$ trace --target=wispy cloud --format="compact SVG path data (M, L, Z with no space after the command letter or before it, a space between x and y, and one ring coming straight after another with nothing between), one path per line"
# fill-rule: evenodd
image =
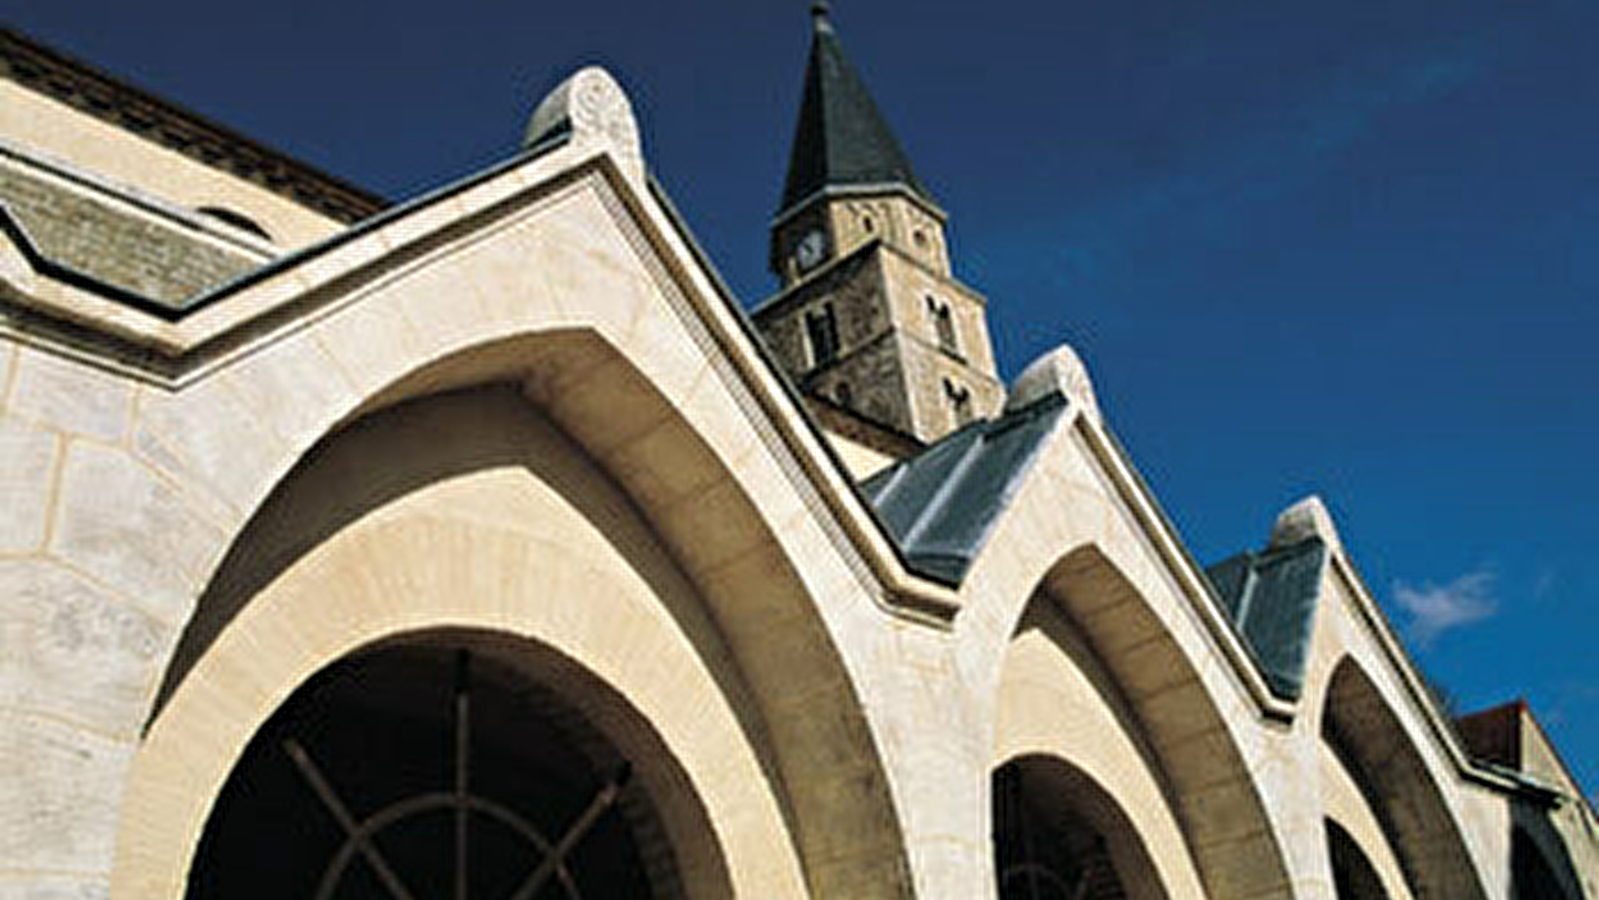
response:
M1424 646L1443 633L1491 617L1498 609L1498 602L1493 593L1494 575L1491 571L1481 570L1468 573L1442 585L1424 582L1420 587L1397 581L1394 587L1394 599L1408 617L1407 627L1413 638Z

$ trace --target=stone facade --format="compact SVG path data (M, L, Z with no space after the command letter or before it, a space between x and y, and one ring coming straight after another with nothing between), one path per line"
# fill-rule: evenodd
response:
M237 839L271 857L270 876L389 878L425 884L504 854L517 872L582 888L630 866L658 897L1010 898L1048 879L1081 897L1517 899L1551 883L1565 900L1597 897L1594 816L1547 746L1529 745L1525 770L1480 762L1445 720L1361 581L1319 503L1296 506L1278 531L1323 543L1301 694L1279 694L1100 417L1082 364L1063 348L1011 385L1010 415L1059 402L957 584L913 570L846 468L941 453L836 411L813 416L773 365L801 359L792 319L772 312L771 349L758 345L670 212L646 186L627 101L603 73L586 69L540 109L532 153L212 290L202 308L162 317L0 249L0 897L179 897L216 876L220 849ZM451 652L548 707L549 745L500 742L509 726L462 674L451 713L356 678L416 649ZM937 269L867 242L839 263L838 289L883 299L841 333L910 361L920 275ZM440 785L397 767L353 764L311 736L355 715L435 728ZM571 772L582 803L545 810L507 799L460 764L479 743L520 773ZM419 807L452 810L437 851L384 858L386 827ZM283 777L284 821L240 818L236 796ZM978 313L958 317L968 367L993 364ZM825 270L780 302L800 308L830 294ZM328 683L357 684L353 706L316 706ZM350 784L388 786L405 798L388 806ZM492 821L518 823L503 846L487 841ZM303 739L262 747L262 734Z

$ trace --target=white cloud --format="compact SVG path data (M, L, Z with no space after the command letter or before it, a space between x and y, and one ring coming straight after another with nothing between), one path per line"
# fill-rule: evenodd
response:
M1418 587L1401 582L1395 582L1394 597L1398 605L1409 616L1408 629L1420 644L1427 644L1443 632L1488 618L1498 610L1498 602L1492 592L1494 574L1488 571L1469 572L1442 586L1427 581Z

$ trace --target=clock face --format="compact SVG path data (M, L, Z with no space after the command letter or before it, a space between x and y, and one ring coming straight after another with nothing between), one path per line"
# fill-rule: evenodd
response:
M811 268L821 262L826 252L826 237L820 230L814 229L805 233L795 247L795 261L802 270Z

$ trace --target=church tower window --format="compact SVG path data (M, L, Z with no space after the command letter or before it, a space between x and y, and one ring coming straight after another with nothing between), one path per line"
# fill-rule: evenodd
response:
M825 303L805 314L805 323L811 363L813 368L824 366L837 359L839 350L839 339L835 312L832 303Z
M954 322L952 309L949 303L941 301L929 294L926 299L928 309L935 326L939 347L945 353L958 358L961 354Z
M944 382L945 393L948 400L953 418L957 427L963 426L972 421L973 415L970 390L964 386L958 384L947 378Z

